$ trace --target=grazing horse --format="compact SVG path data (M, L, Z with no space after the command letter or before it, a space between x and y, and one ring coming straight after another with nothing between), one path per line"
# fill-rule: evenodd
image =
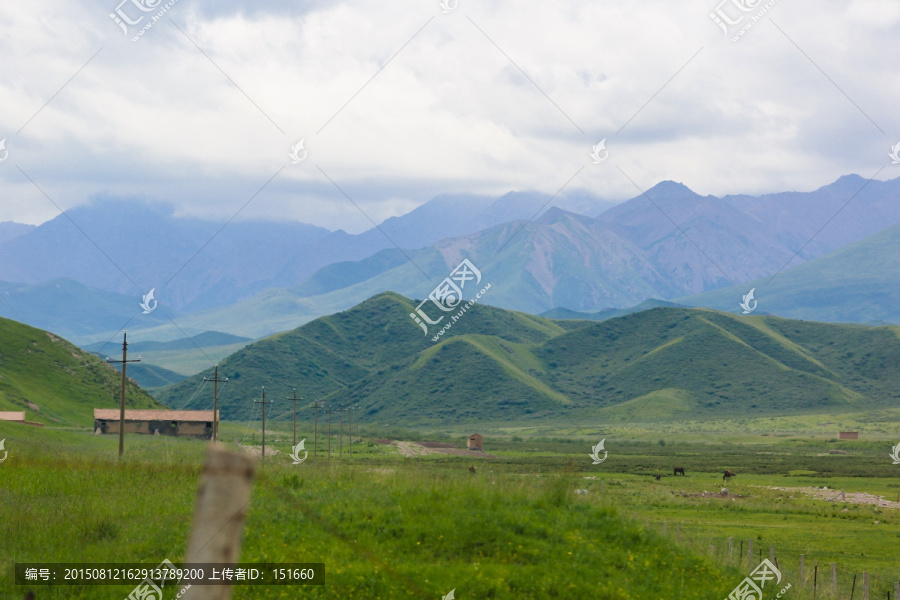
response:
M677 475L680 473L682 476L686 476L685 471L683 467L675 467L674 470L673 475Z
M656 481L658 481L660 480L662 475L661 474L657 474L653 477L655 477Z
M727 470L724 472L723 479L723 483L727 482L728 479L734 476L734 474L731 470Z

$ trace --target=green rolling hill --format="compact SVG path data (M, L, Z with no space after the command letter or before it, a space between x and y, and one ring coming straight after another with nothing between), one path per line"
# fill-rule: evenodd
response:
M121 376L117 370L90 353L81 350L69 342L48 332L0 317L0 411L25 411L27 420L58 426L90 427L93 422L93 409L118 407ZM164 408L133 381L128 381L126 393L126 407L131 408Z
M362 418L379 424L402 425L447 422L496 422L545 419L591 420L595 422L657 420L677 418L719 418L859 410L894 405L900 393L900 328L817 323L762 316L739 316L711 310L661 307L599 322L580 320L558 321L476 304L435 344L408 317L416 302L393 293L382 293L346 311L318 319L296 329L252 343L220 363L220 374L231 378L220 390L220 408L224 419L250 419L264 385L273 418L288 418L291 404L287 399L294 387L305 402L321 399L332 406L354 404L362 408ZM177 408L206 408L211 402L211 389L197 394L204 372L179 383L154 391L158 401ZM311 418L311 409L304 408L299 418Z

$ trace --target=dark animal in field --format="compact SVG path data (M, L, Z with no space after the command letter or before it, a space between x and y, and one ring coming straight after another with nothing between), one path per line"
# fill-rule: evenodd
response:
M730 478L734 476L734 474L731 470L727 470L724 472L723 479L723 483L728 481L727 480Z
M673 475L677 475L680 473L682 476L686 476L685 471L683 467L675 467L674 470Z
M471 474L475 474L476 472L476 468L474 465L469 467L469 471Z
M657 474L654 476L657 481L659 481L660 480L662 475L661 474Z

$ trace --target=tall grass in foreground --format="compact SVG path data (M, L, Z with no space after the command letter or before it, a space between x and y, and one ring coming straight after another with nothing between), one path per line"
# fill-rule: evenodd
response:
M235 587L232 598L438 598L455 588L457 598L673 598L722 599L742 576L738 571L719 568L712 560L674 546L668 540L619 515L619 508L603 503L596 494L577 496L573 492L581 479L563 470L548 476L524 477L481 469L472 476L462 461L437 469L406 460L387 464L311 461L295 467L280 456L259 470L246 524L241 560L249 562L324 562L327 568L325 586ZM128 437L129 452L121 463L113 458L114 441L76 433L58 440L48 439L30 446L20 441L14 458L0 467L0 597L21 598L27 588L12 585L13 562L157 562L181 560L189 533L204 444L194 441ZM133 586L34 587L38 598L125 598ZM85 452L72 452L83 443Z

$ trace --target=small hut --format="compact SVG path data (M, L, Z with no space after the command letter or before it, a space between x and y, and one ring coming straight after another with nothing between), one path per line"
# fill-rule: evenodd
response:
M838 439L857 440L859 433L856 431L847 431L843 432L839 432Z
M126 409L124 433L131 433L202 438L210 439L212 435L213 423L213 411L140 409ZM98 409L94 408L94 429L96 434L119 433L120 409Z
M483 436L479 434L475 433L468 436L467 441L467 449L475 451L483 452Z
M21 423L40 427L44 427L43 423L30 422L26 420L24 411L0 411L0 421Z

